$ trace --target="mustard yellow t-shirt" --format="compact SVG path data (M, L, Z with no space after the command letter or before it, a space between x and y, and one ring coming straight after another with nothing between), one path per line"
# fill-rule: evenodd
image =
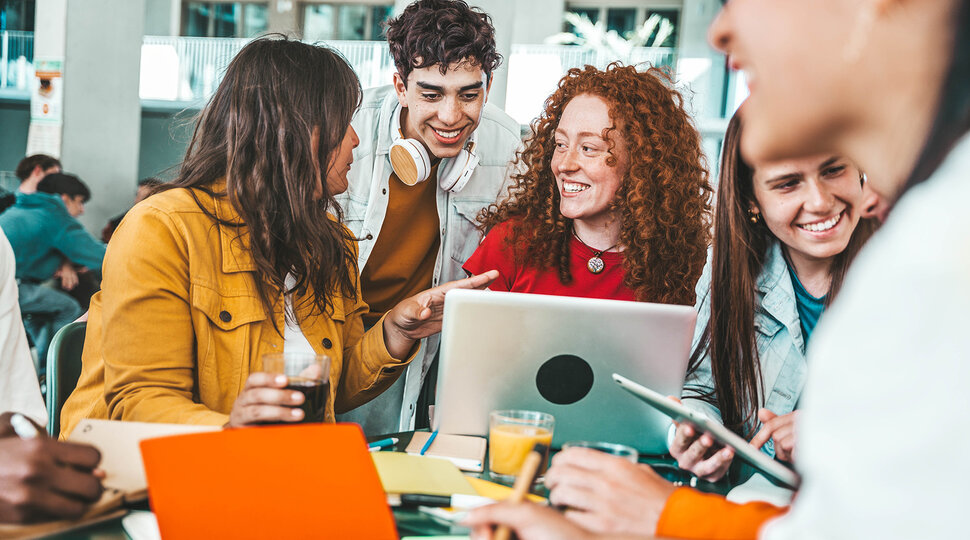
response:
M369 312L362 317L366 327L376 323L384 313L401 301L430 287L440 241L436 197L437 183L436 176L437 164L427 180L412 186L406 186L393 172L389 181L388 206L385 219L375 245L361 274L361 286L363 297L369 307Z

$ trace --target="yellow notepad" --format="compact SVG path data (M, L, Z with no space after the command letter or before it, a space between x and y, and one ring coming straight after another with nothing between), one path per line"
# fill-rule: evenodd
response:
M480 496L491 498L497 501L506 499L514 491L511 487L499 484L474 477L465 477ZM424 513L444 521L452 523L460 521L467 515L468 511L464 509L420 507L419 510ZM529 500L538 503L545 503L546 499L538 495L529 493L527 496Z
M455 465L448 460L395 452L376 452L371 454L386 493L416 493L436 495L451 495L456 494L477 495L476 491Z
M511 487L485 480L480 478L470 477L465 478L472 486L478 495L494 499L500 501L509 497L513 491ZM533 502L544 503L547 499L535 494L530 493L525 496Z

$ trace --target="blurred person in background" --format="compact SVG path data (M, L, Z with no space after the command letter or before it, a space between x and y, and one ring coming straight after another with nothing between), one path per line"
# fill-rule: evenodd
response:
M36 192L38 185L43 178L50 174L62 172L62 166L59 160L51 156L43 154L35 154L25 158L18 163L15 173L20 180L19 192L27 194Z
M0 215L0 225L11 244L16 258L16 275L19 288L19 303L26 329L36 348L39 375L44 373L48 346L54 334L62 327L78 318L83 312L77 301L69 295L56 289L45 282L64 273L64 258L71 263L94 270L100 269L106 246L88 233L76 218L84 213L84 204L91 198L87 187L77 176L61 173L46 175L38 185L35 193L20 193L14 206Z
M148 177L138 181L136 192L133 205L137 204L154 192L155 188L164 182L157 177ZM101 238L104 243L108 243L115 230L125 216L127 211L111 219L102 230Z
M16 175L20 182L17 192L3 192L0 196L0 214L16 203L16 193L32 193L36 191L37 185L47 174L61 172L62 168L60 161L52 156L41 154L35 154L26 157L19 162L15 170Z

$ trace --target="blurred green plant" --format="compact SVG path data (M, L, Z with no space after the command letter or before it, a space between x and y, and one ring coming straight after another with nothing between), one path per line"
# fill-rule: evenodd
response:
M608 30L604 19L593 23L586 14L567 12L564 17L565 21L574 28L576 32L562 32L549 37L544 41L549 44L574 45L582 46L613 57L628 57L634 47L661 47L673 35L674 25L666 18L656 13L651 15L641 27L622 36L614 30Z

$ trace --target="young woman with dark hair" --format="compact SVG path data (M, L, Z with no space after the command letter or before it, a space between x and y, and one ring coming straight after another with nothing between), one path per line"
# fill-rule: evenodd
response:
M656 68L640 72L635 67L613 64L603 71L590 66L571 69L548 100L541 116L533 124L533 134L516 159L522 171L516 174L506 200L483 211L479 218L487 235L463 268L471 274L497 268L500 276L489 288L496 290L693 305L695 284L704 266L709 241L711 194L698 134L669 78Z
M711 263L698 283L698 324L684 392L685 403L714 418L763 449L766 453L787 462L793 461L793 422L807 372L805 352L817 320L837 294L849 264L878 225L874 218L863 218L866 208L862 174L844 158L825 154L794 160L763 162L750 167L740 155L741 116L731 119L724 139ZM733 458L733 450L716 448L713 440L684 424L678 427L669 448L681 467L714 482L726 473ZM747 477L752 470L746 469L740 476Z
M359 292L355 239L340 222L340 212L333 197L347 188L347 175L358 138L349 123L361 96L359 82L347 62L331 50L275 37L253 40L234 58L214 96L202 112L178 178L129 212L115 234L104 267L104 288L92 301L79 384L62 412L62 431L68 434L82 417L145 421L239 426L256 423L301 421L302 393L282 390L287 381L261 372L263 354L290 351L329 354L331 361L325 419L333 422L334 411L348 410L374 397L396 380L414 352L416 340L438 331L444 291L455 286L485 286L489 276L479 276L425 291L394 306L369 332L364 332L361 315L367 308Z

